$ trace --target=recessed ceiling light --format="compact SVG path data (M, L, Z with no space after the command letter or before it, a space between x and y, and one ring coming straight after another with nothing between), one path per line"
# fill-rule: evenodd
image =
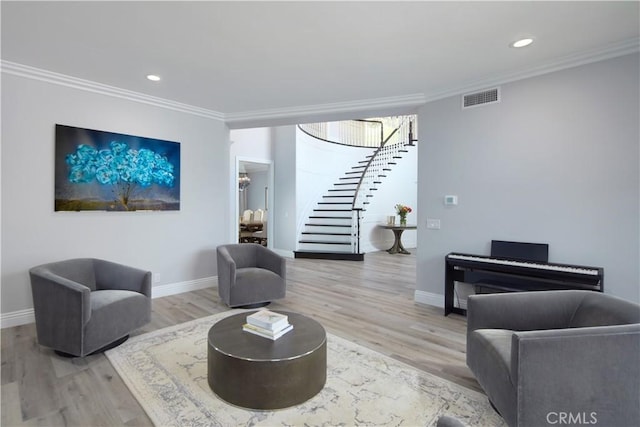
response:
M525 38L518 40L510 44L510 46L516 48L520 48L528 46L533 43L533 39L531 38Z
M161 80L161 78L159 76L151 74L150 74L145 77L148 79L148 80L156 82Z

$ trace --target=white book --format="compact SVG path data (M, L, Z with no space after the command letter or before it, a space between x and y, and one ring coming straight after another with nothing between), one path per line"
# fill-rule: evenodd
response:
M269 310L264 309L250 315L246 319L247 323L256 326L269 330L273 331L277 331L281 330L285 328L289 325L288 320L288 316L278 313L273 312Z
M243 330L250 333L266 338L273 340L280 338L280 337L293 329L293 325L289 325L283 329L277 332L273 333L268 332L263 329L250 324L243 325Z

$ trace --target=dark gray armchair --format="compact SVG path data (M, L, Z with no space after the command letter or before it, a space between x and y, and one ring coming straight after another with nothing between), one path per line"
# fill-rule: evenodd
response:
M151 317L151 272L141 270L112 262L97 259L83 258L51 263L35 267L29 270L33 297L37 334L39 344L52 348L62 355L83 357L125 340L129 333L149 322Z
M271 250L258 244L252 243L222 245L217 247L218 291L221 300L230 307L254 307L266 304L276 299L284 298L286 293L286 260Z
M467 307L467 363L494 406L510 426L536 426L558 424L591 424L622 427L637 426L640 418L640 305L611 296L593 291L567 290L475 295L469 297Z

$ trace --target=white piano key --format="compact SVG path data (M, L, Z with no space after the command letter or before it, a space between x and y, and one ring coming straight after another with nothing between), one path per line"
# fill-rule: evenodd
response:
M579 274L592 275L597 276L600 272L596 269L592 269L555 265L539 263L499 259L487 257L482 257L454 254L449 254L448 257L454 259L484 262L502 265L549 270L556 271Z

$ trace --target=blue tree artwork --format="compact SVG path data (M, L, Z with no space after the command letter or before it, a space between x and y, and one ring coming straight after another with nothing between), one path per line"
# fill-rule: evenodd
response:
M179 210L180 202L179 184L180 160L180 143L60 125L56 125L56 190L55 211L101 210L114 211L156 210Z

